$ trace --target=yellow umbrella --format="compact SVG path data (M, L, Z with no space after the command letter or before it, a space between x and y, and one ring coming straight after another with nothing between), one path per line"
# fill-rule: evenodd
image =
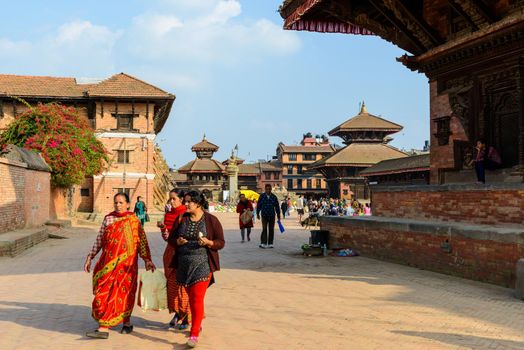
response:
M254 200L258 201L259 197L259 195L257 192L250 190L240 190L240 193L245 195L248 200Z

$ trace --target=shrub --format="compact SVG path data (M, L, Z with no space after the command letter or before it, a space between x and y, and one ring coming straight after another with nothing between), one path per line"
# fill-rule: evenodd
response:
M102 143L96 137L93 130L85 119L81 118L75 108L55 103L47 104L39 104L35 107L29 105L23 101L30 109L16 118L0 136L0 145L14 144L27 149L40 152L43 157L52 170L51 180L54 186L61 187L68 187L76 184L80 184L84 181L85 177L100 174L103 170L108 161L107 151Z

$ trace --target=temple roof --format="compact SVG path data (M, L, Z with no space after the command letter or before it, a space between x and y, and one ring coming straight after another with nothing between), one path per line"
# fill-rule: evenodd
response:
M359 114L353 117L331 130L328 134L331 136L338 136L345 133L355 131L380 131L388 133L396 133L404 128L400 125L389 121L377 116L368 113L365 103L363 103Z
M362 166L367 167L387 159L407 157L408 155L394 147L383 143L353 143L337 151L336 152L309 165L307 169L318 169L323 167L340 166Z
M219 162L213 159L207 158L198 158L191 161L180 168L178 170L179 173L184 174L196 172L207 173L224 173L225 167Z
M204 134L202 141L192 146L191 150L194 151L206 150L216 152L219 148L218 146L208 141L207 140L205 135Z
M379 175L399 173L407 172L420 171L429 171L430 167L430 154L421 154L423 155L418 155L393 159L385 160L378 163L372 166L361 171L360 175L366 176Z

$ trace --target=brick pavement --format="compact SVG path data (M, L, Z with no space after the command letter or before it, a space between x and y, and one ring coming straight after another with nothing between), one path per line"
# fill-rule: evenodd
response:
M513 298L511 290L366 258L304 257L299 254L299 246L307 240L307 233L286 220L288 232L277 236L275 250L260 250L257 246L258 227L254 230L255 241L241 245L235 217L222 213L227 245L221 254L222 271L216 274L217 284L210 288L206 301L206 318L199 348L205 349L502 349L524 349L524 303ZM83 334L97 326L90 316L90 276L82 271L83 260L96 234L95 228L75 228L63 233L70 239L51 239L15 258L0 258L0 349L184 349L186 333L169 332L165 326L170 318L166 311L145 313L136 308L133 317L135 332L130 335L120 335L117 330L111 331L109 340L91 340ZM155 261L159 265L164 244L151 226L149 237Z

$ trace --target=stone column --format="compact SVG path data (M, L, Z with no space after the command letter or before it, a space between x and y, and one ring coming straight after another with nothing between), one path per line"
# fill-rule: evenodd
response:
M239 169L237 165L237 160L233 152L227 163L226 170L228 177L229 202L230 203L236 203L238 199L238 193L239 195L238 186L238 173Z

